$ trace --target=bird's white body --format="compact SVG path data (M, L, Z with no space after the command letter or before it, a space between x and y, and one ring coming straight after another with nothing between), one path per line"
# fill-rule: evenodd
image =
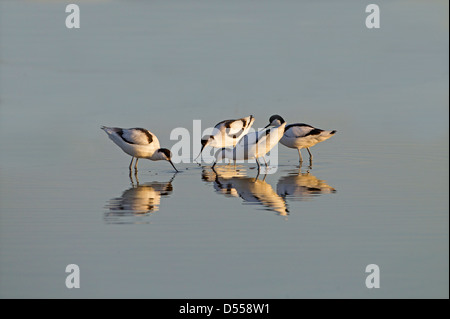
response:
M332 137L335 133L335 131L331 131L323 130L318 129L306 124L298 123L300 124L295 124L287 125L284 133L282 139L281 137L280 143L290 148L294 148L298 149L307 148L311 147Z
M112 127L101 127L107 133L108 137L126 153L133 157L142 158L146 158L151 160L156 160L156 158L154 159L155 153L160 147L160 143L156 136L149 131L144 129L138 128L125 129Z
M229 147L233 147L248 133L254 122L255 118L251 115L244 118L233 120L225 120L220 122L216 124L210 137L211 137L207 144L212 147L218 148Z
M229 120L225 120L220 122L213 127L212 135L205 136L201 141L202 146L199 154L195 160L202 154L204 147L209 146L216 148L221 148L234 147L243 137L247 135L250 129L254 122L255 118L251 115L244 118Z
M143 158L155 161L160 160L166 160L176 169L171 160L171 154L170 150L161 148L159 141L155 135L146 129L140 128L132 128L128 129L113 127L108 127L102 126L101 128L107 133L108 137L126 153L132 157L132 159L129 168L131 170L132 165L134 158L136 158L135 167L137 171L137 163L139 158Z
M267 154L281 139L284 133L285 123L278 126L256 132L252 132L243 137L233 149L223 149L216 154L216 160L226 158L232 160L240 160L257 159Z
M284 133L281 139L280 138L280 143L287 147L297 149L298 151L300 164L303 161L302 156L300 151L302 148L306 148L310 156L310 161L312 161L312 155L309 148L332 137L336 132L335 130L330 131L319 129L307 124L301 123L294 124L286 125ZM268 126L276 126L285 123L284 119L278 115L274 115L270 117Z

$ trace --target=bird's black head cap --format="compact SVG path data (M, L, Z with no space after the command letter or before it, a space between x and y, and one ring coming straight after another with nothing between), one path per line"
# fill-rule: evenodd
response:
M166 158L170 160L172 156L172 154L170 150L168 149L162 148L157 151L160 152L164 154L166 155L164 156L168 157Z
M279 115L272 115L269 120L269 123L271 123L276 120L278 120L282 123L281 124L285 123L285 120Z
M202 147L206 147L205 146L210 139L214 139L214 137L212 136L206 136L202 138L201 141Z

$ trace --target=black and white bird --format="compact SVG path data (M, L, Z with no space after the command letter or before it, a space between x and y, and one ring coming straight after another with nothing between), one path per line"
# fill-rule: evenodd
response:
M245 118L226 120L222 121L215 125L213 129L212 135L204 136L201 140L202 147L200 152L196 159L200 156L206 146L210 146L216 148L221 148L234 147L249 131L255 120L255 118L251 115Z
M172 154L170 150L165 148L160 148L160 143L156 136L148 130L141 128L132 128L128 129L113 127L108 127L102 126L101 129L105 131L110 139L126 153L132 157L129 167L131 172L134 158L136 159L134 167L136 172L137 170L138 158L145 158L154 161L161 160L165 160L169 162L177 172L178 172L171 160Z
M260 164L258 158L263 157L279 142L283 135L286 123L284 122L274 127L255 132L248 133L245 137L240 140L234 148L223 148L215 154L215 161L212 167L216 165L217 161L225 158L236 161L237 160L244 160L255 159L258 165L258 171L260 168Z
M301 123L292 124L286 125L284 133L281 139L280 138L280 143L290 148L294 148L298 150L299 158L299 162L302 164L303 160L300 149L306 148L308 152L310 157L310 161L312 161L313 157L309 148L332 137L337 131L335 130L325 130L319 129L307 124ZM277 115L272 115L269 120L269 124L265 127L273 126L277 126L286 122L281 116Z

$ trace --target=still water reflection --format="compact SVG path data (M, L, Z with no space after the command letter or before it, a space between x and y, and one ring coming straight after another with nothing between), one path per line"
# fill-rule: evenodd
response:
M336 189L327 184L327 182L318 178L310 173L309 168L306 172L302 172L301 169L289 171L287 175L283 176L278 180L277 187L277 194L286 199L297 201L311 200L316 195L335 193Z
M279 216L286 216L289 214L288 201L301 201L310 200L316 196L323 194L335 193L336 189L328 184L325 180L319 179L310 173L310 168L303 172L299 169L289 170L286 175L280 177L276 185L276 191L266 180L267 175L258 173L253 177L247 175L247 171L242 167L229 166L221 166L214 169L207 167L203 167L202 176L202 180L212 184L216 192L227 197L240 197L244 202L244 204L252 204L261 205L267 210L275 211Z
M173 191L172 183L176 175L175 173L168 182L155 182L140 184L136 173L133 178L130 172L130 178L132 187L123 191L121 196L110 199L105 207L107 210L104 215L104 219L106 223L117 224L142 223L150 223L146 218L155 212L159 211L161 198L170 195Z
M266 175L264 175L261 178L259 173L254 177L247 176L245 169L236 169L231 166L223 166L213 169L203 168L202 179L207 182L213 182L214 188L217 192L228 197L239 197L243 199L244 203L249 204L256 204L263 205L266 209L275 211L278 215L285 216L289 213L285 200L275 192L271 185L265 181Z
M258 205L281 216L289 216L288 201L308 201L320 195L336 193L336 189L328 184L325 180L320 179L310 173L310 165L305 172L300 168L286 170L276 183L276 188L266 181L267 173L255 171L253 175L243 166L224 165L213 168L205 165L202 169L201 178L204 182L211 183L216 192L230 198L241 198L244 205ZM149 223L148 218L151 214L160 210L161 197L168 197L173 191L173 182L177 174L175 173L169 181L140 183L137 174L130 174L131 187L123 191L122 196L111 198L105 206L106 210L104 217L105 222L111 224Z

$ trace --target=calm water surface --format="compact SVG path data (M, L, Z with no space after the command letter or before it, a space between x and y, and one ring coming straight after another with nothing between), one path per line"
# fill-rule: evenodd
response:
M371 31L364 27L366 3L353 1L335 2L270 1L210 2L206 1L176 2L113 1L81 2L81 29L65 29L65 2L0 1L0 41L0 298L448 298L448 127L448 2L380 2L382 27ZM183 127L192 132L192 120L202 120L203 129L224 119L255 115L255 127L265 127L271 114L281 114L289 123L300 122L339 131L334 137L312 148L314 162L299 167L297 151L279 146L279 166L258 172L254 163L215 166L175 163L180 172L175 174L169 163L140 160L138 175L128 175L129 157L109 140L99 126L146 127L159 137L162 147L170 147L177 141L169 139L172 128ZM80 267L80 289L66 289L66 265L74 263ZM380 268L380 289L366 289L366 265L377 264Z

